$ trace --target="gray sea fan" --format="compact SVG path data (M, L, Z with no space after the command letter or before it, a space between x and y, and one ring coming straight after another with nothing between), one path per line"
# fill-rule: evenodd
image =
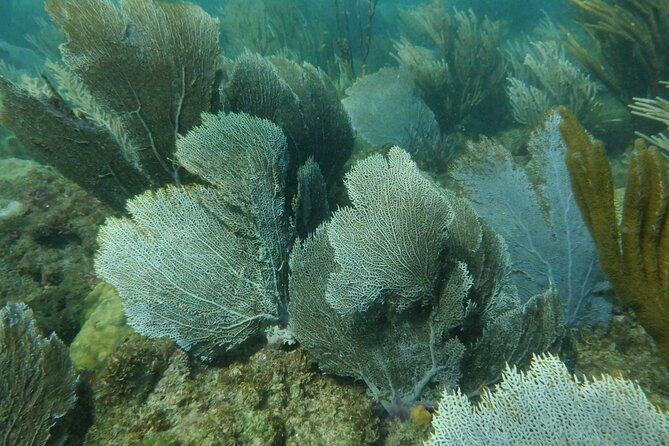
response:
M299 341L326 372L364 380L373 396L393 415L405 416L417 401L433 402L438 386L452 388L463 379L474 388L495 378L505 361L522 362L532 353L548 348L559 336L562 323L559 305L552 294L537 296L524 306L520 306L515 287L509 277L509 262L503 240L478 218L467 202L449 191L441 189L421 174L406 152L394 146L386 158L375 154L352 169L345 181L354 206L337 210L331 221L322 225L299 246L295 246L291 255L290 305L291 327Z
M55 444L65 439L53 437L50 433L51 428L74 404L76 379L66 346L53 334L46 338L42 336L34 321L32 312L24 303L9 303L0 310L0 446L42 446L49 440Z
M612 304L608 297L599 292L605 279L597 261L595 246L573 198L569 176L564 159L566 147L558 128L561 118L554 111L549 116L544 125L532 135L528 148L533 159L525 170L514 163L510 152L497 143L486 139L469 146L467 154L451 172L471 198L475 209L507 242L514 271L514 277L521 299L525 300L550 288L555 288L561 299L567 325L571 326L579 322L594 323L610 320Z
M230 79L222 93L224 97L224 110L234 112L243 112L272 121L284 130L288 140L287 145L291 160L291 180L297 168L311 157L317 163L328 186L339 180L342 170L353 148L354 136L346 113L338 99L336 90L327 76L321 71L306 62L301 65L280 57L267 57L246 53L239 57L229 75Z
M301 245L295 247L291 259L291 327L301 344L318 363L320 368L328 373L354 377L365 382L373 398L377 399L393 416L406 416L416 401L433 399L428 387L437 384L453 389L461 375L460 364L466 347L457 339L446 334L461 323L465 313L465 300L471 285L471 278L462 263L458 265L443 293L439 308L433 316L419 311L415 316L390 314L388 322L383 324L378 311L348 316L340 316L325 299L329 277L338 267L334 259L334 250L329 243L326 226L321 226Z
M375 145L392 144L404 148L418 160L426 161L438 156L437 150L442 147L439 129L434 114L420 97L409 74L404 70L389 68L383 68L377 72L360 78L346 91L347 97L342 100L342 104L350 116L352 125L368 142Z
M669 414L662 412L649 401L639 387L630 381L605 375L591 380L581 380L570 375L565 365L554 355L534 356L531 367L526 373L517 371L515 367L506 367L501 383L492 390L484 390L480 404L473 407L467 397L458 391L450 394L444 393L433 421L434 432L425 445L430 446L509 445L592 445L596 446L621 445L657 446L669 443Z
M287 251L291 241L283 193L287 166L285 140L280 129L268 121L242 114L204 115L203 124L178 141L177 159L188 169L211 182L214 186L169 187L140 195L128 202L128 209L132 218L112 218L101 228L99 236L100 249L96 257L96 272L115 287L123 300L130 325L141 334L153 337L170 337L186 350L192 350L203 359L211 359L220 348L234 348L265 324L276 322L285 315Z
M445 248L448 227L453 221L453 210L445 195L417 170L408 153L394 148L388 155L387 161L382 155L374 155L356 164L346 177L345 182L353 206L341 209L334 215L328 226L328 233L339 268L332 276L326 297L330 305L342 316L364 311L371 305L383 299L382 292L395 296L394 306L398 312L417 302L427 302L434 291L440 270L439 255Z
M291 205L295 221L296 232L303 237L314 231L320 222L324 221L330 214L330 208L328 202L328 194L326 182L318 165L311 157L297 170L297 192L293 198Z
M227 226L239 235L256 240L262 247L261 260L268 262L273 270L285 277L288 251L292 241L285 208L285 189L287 180L288 158L286 137L279 127L267 120L256 118L244 113L223 115L203 113L202 123L177 141L177 160L190 172L198 175L219 189L224 206L218 207L221 217ZM286 277L278 278L271 288L284 290Z

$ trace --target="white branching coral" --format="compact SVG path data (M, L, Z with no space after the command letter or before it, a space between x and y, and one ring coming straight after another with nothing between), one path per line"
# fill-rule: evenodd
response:
M468 398L459 391L443 395L433 421L434 433L424 446L517 445L554 445L558 444L603 446L618 445L630 445L649 446L669 443L669 415L651 404L638 386L630 381L605 375L599 378L581 380L569 374L566 366L556 357L549 354L542 356L534 356L532 364L527 372L520 372L514 367L507 367L503 374L502 382L493 390L485 389L479 404L473 407Z

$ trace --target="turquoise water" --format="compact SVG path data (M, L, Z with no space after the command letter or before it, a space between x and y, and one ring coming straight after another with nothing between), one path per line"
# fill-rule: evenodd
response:
M0 1L0 445L230 445L669 444L669 188L666 177L669 152L669 0L526 1L450 0L213 0L194 2L142 0Z

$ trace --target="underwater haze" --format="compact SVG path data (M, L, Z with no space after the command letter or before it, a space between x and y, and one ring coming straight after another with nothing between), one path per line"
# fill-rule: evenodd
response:
M669 0L139 0L0 0L0 446L47 445L401 446L412 445L669 445Z

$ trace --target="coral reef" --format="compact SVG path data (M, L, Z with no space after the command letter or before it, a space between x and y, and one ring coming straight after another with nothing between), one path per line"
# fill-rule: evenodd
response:
M619 227L615 209L613 183L611 169L602 143L592 141L573 115L562 108L563 123L560 128L568 149L566 159L574 195L584 220L594 239L600 263L620 300L634 309L640 321L657 342L662 356L669 361L669 191L665 161L656 149L646 147L642 141L637 141L631 160L622 213L622 221Z
M106 283L101 283L84 299L84 304L87 308L85 315L85 322L70 346L70 356L75 368L79 371L92 371L104 366L109 355L114 352L121 343L132 331L126 324L126 320L121 301L113 287Z
M168 366L168 361L170 357L176 350L174 343L168 340L152 340L140 336L133 332L104 360L104 366L92 370L92 374L86 373L93 393L96 418L101 419L116 408L122 408L127 412L127 408L145 400L151 392Z
M419 172L406 153L395 147L390 153L391 167L378 155L358 164L346 183L355 207L339 210L328 225L329 242L325 242L322 226L291 259L291 330L327 371L362 378L392 413L403 414L435 379L452 388L460 378L460 367L468 371L461 384L474 387L495 377L504 361L522 362L530 352L548 349L561 334L562 320L553 292L532 297L525 306L518 303L515 288L509 282L505 246L496 234L476 216L466 202L438 189ZM119 290L130 326L149 337L168 337L206 361L238 346L267 326L288 322L287 255L294 237L288 218L288 200L286 189L288 146L280 128L269 121L244 114L203 115L203 124L177 140L177 159L182 166L212 185L166 188L144 194L128 202L132 218L112 219L101 229L96 271ZM381 315L385 304L405 315L387 323L386 330L366 341L356 338L352 323L368 317L372 327ZM387 365L394 371L389 390L381 371ZM370 267L375 264L377 276L359 275ZM357 373L359 363L368 367L368 376ZM461 339L447 334L458 327L462 332ZM376 350L380 363L365 356ZM398 245L407 248L399 257L394 253ZM420 316L409 317L410 309L419 309ZM384 239L395 240L388 245L378 244ZM340 271L328 266L336 260ZM323 342L322 333L334 333ZM415 233L424 241L416 244ZM303 199L311 194L296 194Z
M577 352L574 373L580 376L598 376L604 373L636 382L642 389L653 403L665 410L669 410L669 366L661 356L656 343L639 322L631 309L615 314L609 327L598 327L593 329L585 327L573 331L574 347Z
M336 0L332 1L202 0L194 4L178 0L33 0L21 3L22 14L45 5L52 22L24 17L35 32L0 41L0 154L41 160L52 167L14 159L0 162L0 306L0 374L0 432L22 437L29 422L38 444L97 445L422 445L433 424L462 438L471 430L493 444L496 433L523 434L521 443L555 442L562 420L579 436L579 408L559 390L598 399L596 428L628 426L616 413L621 385L647 414L666 420L648 401L669 408L669 188L663 154L642 144L610 168L602 145L592 141L575 119L610 147L627 147L633 116L622 101L634 97L633 114L648 119L637 135L669 153L668 127L669 104L656 94L668 72L669 8L664 0L571 0L562 2L489 0ZM29 388L54 366L60 370L49 386L16 397L28 403L9 412L7 387ZM607 373L617 377L577 382L554 357L539 359L523 374L533 353L556 352L577 375ZM532 429L500 423L502 400L517 402L514 421L539 421ZM537 4L552 11L530 37L518 35L520 25L537 21ZM567 17L570 6L576 13L575 34L561 34L549 21ZM49 416L31 420L49 401L49 391L58 401ZM647 398L617 378L637 379ZM106 216L94 265L95 231ZM636 435L643 435L644 416L637 416ZM562 116L547 109L560 105L570 108ZM73 373L80 373L73 409ZM23 331L27 340L19 344L11 331ZM459 409L444 421L450 401ZM612 290L627 307L612 302Z

